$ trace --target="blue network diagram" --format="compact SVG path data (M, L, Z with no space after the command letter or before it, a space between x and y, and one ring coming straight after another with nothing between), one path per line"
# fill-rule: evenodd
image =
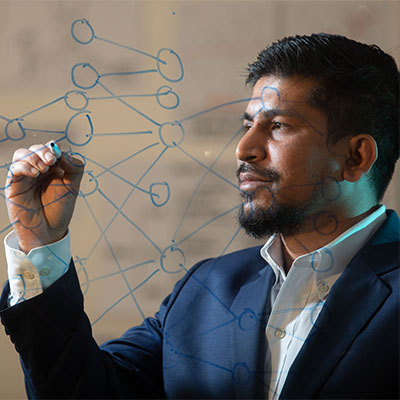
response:
M175 275L187 271L191 266L187 262L182 245L189 241L215 221L226 216L233 218L239 206L239 195L235 198L234 204L230 203L228 208L188 230L183 230L186 220L200 189L207 177L211 176L228 186L238 195L239 191L237 183L226 177L215 168L217 162L237 139L243 128L238 129L210 163L205 162L185 148L185 125L190 121L210 112L237 104L249 102L249 97L221 104L179 119L158 120L159 115L150 115L139 106L131 104L130 100L154 99L160 109L172 113L180 106L181 100L173 85L184 80L184 65L178 53L171 48L161 48L155 55L133 47L96 35L93 25L86 19L77 19L71 24L70 31L71 38L77 45L86 46L98 42L146 60L153 67L127 72L100 72L100 68L90 62L79 62L72 66L70 76L74 89L42 105L13 118L1 115L4 125L4 135L0 139L1 143L15 143L15 149L27 140L31 145L36 141L44 143L52 137L67 154L80 158L86 167L77 202L84 205L98 229L99 234L85 254L74 255L74 259L85 296L94 283L118 275L122 277L125 287L119 288L121 296L91 321L94 326L129 296L142 318L147 316L134 293L158 274ZM153 239L152 233L148 228L137 223L134 216L125 208L139 194L146 197L155 209L161 209L171 202L171 183L164 179L156 180L148 184L143 182L161 161L177 150L201 172L176 224L173 235L167 239L166 245L162 246ZM108 235L121 217L132 229L137 232L157 256L126 267L121 264L118 253ZM142 119L146 125L147 129L118 132L99 132L91 109L101 103L116 104ZM111 138L118 148L118 138L140 137L146 141L124 159L115 159L112 165L107 165L99 158L88 156L86 150L96 139ZM111 78L140 78L147 75L158 75L165 83L150 93L119 94L109 84ZM113 259L116 270L106 274L93 277L88 266L93 256L104 243ZM40 115L49 115L54 107L59 105L68 112L65 128L45 129L35 126L36 120L31 118ZM122 174L119 169L134 159L143 156L151 160L140 173L138 178L133 180L129 168ZM105 222L90 203L94 197L103 199L113 211L112 217ZM103 176L113 176L125 189L124 194L116 195L102 185ZM133 283L128 272L139 267L150 267L151 271L142 279ZM226 253L240 231L238 227L225 241L218 255ZM11 224L1 228L0 233L5 233L13 229ZM9 162L1 166L4 172L11 166ZM6 188L2 183L0 195L5 198L4 192Z
M73 21L70 30L71 38L77 45L88 46L98 42L146 60L151 67L132 71L102 72L95 63L79 62L72 66L70 76L74 89L47 103L13 118L0 115L5 125L4 134L0 139L0 143L15 142L16 146L32 136L32 144L37 137L43 142L53 137L65 153L81 159L85 166L83 181L78 197L78 204L91 218L92 222L97 228L97 236L88 241L85 253L73 256L80 279L82 290L85 296L100 282L109 281L118 275L123 283L118 289L118 296L101 309L91 321L94 326L103 320L123 302L128 301L143 319L148 316L137 293L157 276L179 277L191 268L184 245L195 239L197 234L208 229L211 224L228 216L233 219L240 205L238 184L219 171L216 165L226 152L232 149L242 131L242 126L230 135L229 139L208 163L184 146L188 133L187 124L208 113L238 104L246 105L252 98L245 98L224 103L181 118L160 119L165 113L149 114L139 101L153 99L160 110L173 114L182 102L174 86L184 79L184 64L175 49L163 47L154 54L96 35L93 25L86 18ZM130 208L136 197L138 205L145 198L155 210L164 210L172 200L171 181L164 177L152 180L158 173L152 174L156 168L163 168L162 162L169 157L175 157L179 153L198 173L189 194L181 205L179 218L174 221L173 234L166 237L163 245L153 237L152 228L139 223ZM237 196L231 202L227 201L225 209L195 225L185 226L202 187L210 175ZM93 109L100 103L116 105L142 120L146 128L126 131L98 131ZM124 265L118 252L110 238L111 232L121 220L145 242L152 257L138 257L138 261L132 260L130 265ZM119 158L120 152L115 151L115 156L111 165L107 165L101 157L88 156L86 151L93 142L102 138L112 138L114 147L126 146L126 139L141 137L140 144L125 157ZM134 76L139 79L146 76L157 76L165 82L150 92L121 94L109 83L114 77L123 80ZM45 129L35 126L30 119L40 112L45 112L58 104L69 112L64 129ZM90 262L100 247L105 245L114 264L106 274L96 274ZM242 314L233 314L229 324L236 324L245 331L258 317L247 308ZM237 228L223 239L219 254L209 254L204 248L204 257L222 255L230 250L241 229ZM133 180L131 168L122 168L132 161L145 156L146 162ZM244 364L238 363L231 370L224 366L214 365L231 373L234 380L239 369L244 367L246 376L252 374ZM108 206L107 218L95 211L92 202L94 198ZM112 177L124 190L114 193L119 190L103 182L103 177ZM323 273L331 269L334 263L332 254L327 253L329 261L322 270L315 266L315 271ZM323 301L308 309L313 325L315 313L323 307ZM323 194L327 200L334 200L341 195L338 185L337 191ZM323 181L316 183L324 193L324 186L334 178L327 176ZM145 273L132 279L131 272L143 268L147 269ZM275 91L278 103L281 97L276 88L265 87L264 91ZM12 229L11 224L0 228L0 232L4 233ZM0 186L0 195L4 198L5 186ZM6 171L10 166L9 162L0 167ZM322 219L330 217L335 221L335 216L320 215ZM280 313L290 313L292 309L283 309ZM319 231L317 219L314 228ZM294 337L303 342L306 338ZM320 231L321 235L331 233ZM132 98L139 102L131 103ZM312 260L314 268L314 254Z

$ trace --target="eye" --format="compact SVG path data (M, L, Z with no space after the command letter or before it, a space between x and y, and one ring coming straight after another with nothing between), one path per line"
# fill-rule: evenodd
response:
M249 123L244 123L242 127L242 132L245 133L250 129L252 125Z
M285 125L281 122L277 121L273 121L271 126L273 130L276 129L282 129L284 126Z

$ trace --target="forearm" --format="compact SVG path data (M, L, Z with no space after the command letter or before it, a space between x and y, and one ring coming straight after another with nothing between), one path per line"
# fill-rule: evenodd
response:
M113 344L107 345L101 351L93 338L89 321L83 310L83 298L73 264L72 263L67 273L39 296L9 308L5 305L7 293L3 294L0 316L21 357L26 373L27 386L31 397L64 398L127 398L162 397L162 375L159 364L149 352L141 348L140 343L132 343L127 339L120 339L118 346L131 353L130 362L127 363ZM153 369L153 373L145 378L143 373ZM161 342L157 342L155 347L159 347L158 355L161 354ZM154 337L152 333L145 333L149 337Z

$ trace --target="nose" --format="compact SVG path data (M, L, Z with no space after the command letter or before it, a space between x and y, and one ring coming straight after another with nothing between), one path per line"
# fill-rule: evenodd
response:
M236 150L236 156L239 161L251 163L256 163L265 159L267 155L266 146L266 136L258 126L254 126L249 129L241 139L238 144Z

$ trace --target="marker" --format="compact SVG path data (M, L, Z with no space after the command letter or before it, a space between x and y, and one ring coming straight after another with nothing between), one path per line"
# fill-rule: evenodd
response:
M61 150L59 148L55 142L53 141L51 141L50 144L50 149L51 153L55 155L57 159L61 158L62 154Z

